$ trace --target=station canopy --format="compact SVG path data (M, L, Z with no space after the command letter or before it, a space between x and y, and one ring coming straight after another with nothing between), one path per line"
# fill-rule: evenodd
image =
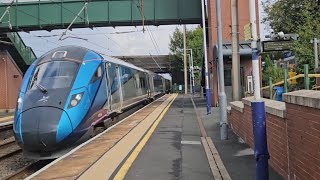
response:
M114 56L117 58L123 60L136 66L144 69L149 70L156 73L170 73L171 71L171 66L170 55L147 55L143 56Z

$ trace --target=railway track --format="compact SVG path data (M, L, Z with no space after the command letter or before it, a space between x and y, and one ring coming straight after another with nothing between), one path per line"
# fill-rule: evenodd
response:
M4 140L8 138L13 137L13 123L11 120L10 122L2 123L0 125L0 140Z
M24 179L30 175L34 173L54 160L40 160L25 166L17 170L13 173L1 179L6 180L17 180Z
M0 142L0 162L5 159L10 157L11 156L16 155L14 154L22 153L22 149L16 144L14 137L9 137L11 138L8 138Z
M14 137L10 137L2 141L0 141L0 164L2 165L6 175L4 176L0 176L0 179L12 179L16 180L19 179L23 179L40 169L52 161L53 160L32 160L24 158L22 150L16 143Z
M17 145L13 136L13 130L12 132L13 127L12 123L7 124L2 126L0 125L0 173L1 171L1 165L3 162L3 167L10 167L5 170L7 174L0 176L0 180L5 179L5 180L14 179L14 180L19 179L23 179L29 176L48 164L55 159L49 160L32 160L24 158L21 148ZM115 124L136 111L145 105L140 104L130 109L129 109L121 114L114 117L109 125ZM99 134L106 129L102 127L97 127L95 135ZM17 162L21 166L15 167ZM20 159L17 161L13 159ZM1 134L5 134L2 137Z

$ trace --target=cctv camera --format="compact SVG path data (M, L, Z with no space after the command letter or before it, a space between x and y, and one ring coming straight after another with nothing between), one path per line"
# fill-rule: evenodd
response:
M279 38L282 39L283 39L285 35L282 31L278 33Z

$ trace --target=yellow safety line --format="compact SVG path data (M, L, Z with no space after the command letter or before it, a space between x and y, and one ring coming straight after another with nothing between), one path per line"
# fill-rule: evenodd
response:
M159 123L162 119L165 114L178 95L177 93L175 96L167 106L156 120L152 126L147 133L136 147L128 158L117 173L114 178L116 180L120 180L124 179L125 176L140 152L143 148L153 133Z

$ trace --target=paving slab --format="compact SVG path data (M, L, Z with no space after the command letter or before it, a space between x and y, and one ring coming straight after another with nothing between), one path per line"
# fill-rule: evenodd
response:
M197 124L196 114L189 96L179 95L173 103L148 141L129 170L125 178L129 180L154 179L199 179L204 180L213 178L205 152L201 143L201 135L198 123Z

